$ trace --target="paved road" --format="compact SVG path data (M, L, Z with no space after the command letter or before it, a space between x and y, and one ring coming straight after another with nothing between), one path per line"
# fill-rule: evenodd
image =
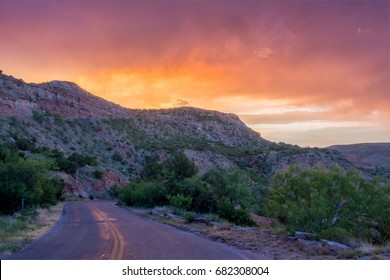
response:
M9 257L11 259L67 260L124 259L151 259L162 260L183 259L187 260L192 259L252 259L256 257L248 252L234 249L222 244L174 228L136 215L127 210L114 206L113 202L101 201L92 201L88 202L69 202L65 204L63 214L54 228L40 239L27 246L19 252Z

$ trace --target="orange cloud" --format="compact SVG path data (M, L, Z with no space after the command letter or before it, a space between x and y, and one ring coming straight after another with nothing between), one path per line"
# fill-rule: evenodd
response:
M75 81L88 91L130 108L159 108L185 104L179 100L187 100L194 106L240 114L245 121L256 129L263 129L290 140L290 138L277 130L290 131L285 126L297 129L294 123L305 124L308 129L322 129L340 128L339 124L354 126L381 125L383 133L390 119L390 60L389 3L385 1L292 1L288 2L256 1L182 1L6 1L0 1L0 21L2 28L2 41L0 45L0 61L3 70L29 81L39 82L55 79Z

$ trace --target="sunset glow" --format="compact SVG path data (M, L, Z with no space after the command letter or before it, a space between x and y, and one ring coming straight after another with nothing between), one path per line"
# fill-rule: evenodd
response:
M70 80L94 94L129 108L166 108L178 106L191 106L238 114L244 122L269 140L307 146L326 146L334 144L365 142L390 142L390 1L225 1L221 0L199 1L114 1L105 0L95 1L6 1L0 0L0 68L4 73L29 82L43 82L51 80Z

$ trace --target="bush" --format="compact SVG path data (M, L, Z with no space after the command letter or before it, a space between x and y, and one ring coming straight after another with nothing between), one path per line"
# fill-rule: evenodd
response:
M184 217L187 223L191 223L195 221L196 217L196 214L192 212L185 212L184 215Z
M152 207L158 205L163 205L166 201L166 194L167 196L166 188L161 184L157 182L144 182L142 181L138 183L131 183L120 192L119 198L128 205L144 206L148 207Z
M181 152L177 152L169 162L169 167L174 179L179 180L183 180L183 179L191 177L197 174L198 170L193 161L190 161L185 154Z
M111 186L111 188L109 190L110 195L116 198L118 198L122 190L123 189L119 186L115 184L116 185Z
M69 157L65 158L63 153L57 150L53 150L52 152L52 156L55 160L57 164L59 169L64 171L69 174L73 175L77 173L78 168L83 167L87 165L96 165L96 159L93 157L88 156L77 153L72 153Z
M35 147L34 143L29 140L29 139L24 138L20 138L16 140L15 143L18 149L22 150L23 151L32 151Z
M93 173L93 174L96 179L100 179L99 180L103 178L104 172L101 170L95 170Z
M122 157L118 154L116 153L112 155L112 160L120 162L122 161Z
M71 175L75 175L78 169L78 166L76 162L68 160L69 159L63 158L59 158L55 161L57 161L58 166L60 170L62 170Z
M347 244L350 240L351 233L346 230L346 229L339 227L332 227L321 231L320 234L321 237L325 239L332 240L336 240L339 242Z
M247 226L251 226L255 225L255 222L251 219L250 214L250 213L247 209L239 208L235 208L233 204L227 199L223 198L219 201L218 206L218 212L219 216L226 219L231 222L235 223L237 225Z
M72 153L68 158L68 160L76 163L78 167L83 167L87 165L95 165L96 163L96 161L94 157L91 157L87 155L83 155L75 152L76 153Z
M170 205L175 207L178 208L186 210L191 210L192 202L192 197L183 195L182 194L178 194L173 196L171 195L167 195L167 198Z
M211 170L202 177L198 176L194 176L177 181L171 181L168 185L169 195L167 198L172 206L179 208L196 211L202 213L217 213L222 217L230 221L240 225L252 225L253 223L250 217L250 210L255 204L254 196L251 185L253 181L248 177L246 173L241 170L240 169L219 169Z
M50 162L43 160L35 160L13 157L15 158L6 158L4 162L0 162L0 213L6 214L10 214L21 209L21 202L23 198L27 206L33 207L39 205L48 205L55 204L56 202L61 196L63 185L62 181L57 178L50 178L48 174L48 170L50 166Z
M37 123L41 124L43 123L44 117L42 114L37 111L33 111L32 114L33 118Z
M254 203L254 197L252 193L251 180L244 171L234 168L228 169L215 169L210 171L203 176L203 180L208 184L214 195L216 200L223 198L230 200L234 207L238 207L247 208Z
M197 212L205 213L216 212L217 208L216 201L214 200L214 196L211 190L208 185L204 182L200 176L194 176L190 178L187 178L180 182L175 186L176 188L172 191L171 189L171 194L182 194L192 198L192 202L191 209Z
M234 218L236 209L241 209L247 211L249 214L249 210L254 206L254 196L251 187L251 181L247 174L241 170L232 168L230 169L216 169L210 171L203 176L204 181L207 183L212 193L217 206L218 212L220 216L234 222Z
M59 126L63 126L65 123L65 122L61 115L57 114L54 114L54 120L55 124Z
M239 208L234 210L233 216L231 219L231 221L235 223L236 225L249 226L255 226L257 225L252 219L250 215L250 212L246 209Z
M309 231L318 234L322 237L332 237L337 241L344 242L349 238L380 242L388 239L385 228L390 225L390 194L389 187L382 184L378 181L369 183L354 172L345 172L334 166L328 172L321 168L316 168L301 170L295 166L285 173L278 173L275 177L272 185L270 198L267 203L267 209L270 215L286 223L287 227L291 230ZM374 233L379 231L379 236Z
M150 162L145 166L140 175L141 175L141 178L145 180L159 180L163 179L164 175L164 165L160 163L154 162Z

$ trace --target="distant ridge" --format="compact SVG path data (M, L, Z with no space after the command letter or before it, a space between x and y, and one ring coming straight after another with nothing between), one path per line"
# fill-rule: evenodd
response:
M373 168L390 167L390 143L358 143L360 144L340 145L334 145L327 148L331 149L336 150L343 154L346 158L357 166L365 168Z

